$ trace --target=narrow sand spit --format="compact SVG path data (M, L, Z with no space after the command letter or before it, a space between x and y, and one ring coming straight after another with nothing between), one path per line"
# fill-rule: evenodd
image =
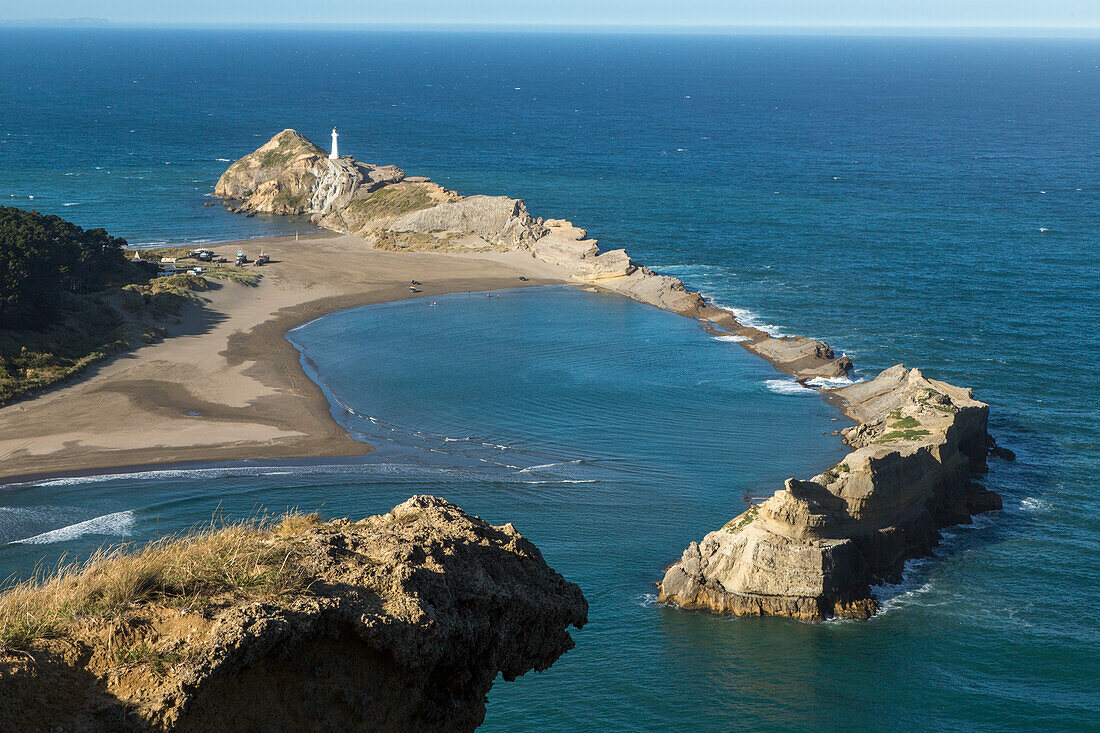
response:
M568 278L558 269L517 252L456 254L425 252L395 253L375 250L360 237L321 233L295 240L286 237L221 244L216 249L231 255L241 248L252 258L263 248L272 258L272 264L259 269L263 276L257 288L214 280L212 289L201 294L207 303L187 307L179 322L169 326L169 339L114 357L88 372L78 381L0 409L0 480L122 467L202 461L360 455L371 447L352 439L330 416L328 400L301 369L298 353L285 338L288 329L339 309L416 297L560 283ZM417 294L408 290L412 279L422 283Z

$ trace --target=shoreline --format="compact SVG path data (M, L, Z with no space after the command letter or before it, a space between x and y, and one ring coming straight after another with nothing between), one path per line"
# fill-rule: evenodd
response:
M71 477L260 459L345 458L367 455L374 447L355 439L332 417L330 401L302 367L300 353L286 337L289 330L342 309L449 294L566 283L553 267L506 253L395 253L376 250L359 237L324 232L295 240L292 236L227 242L212 249L266 249L274 261L259 271L264 276L256 288L217 281L201 296L206 303L187 306L164 340L123 352L93 366L81 377L0 409L0 486ZM424 282L415 293L408 291L411 280Z

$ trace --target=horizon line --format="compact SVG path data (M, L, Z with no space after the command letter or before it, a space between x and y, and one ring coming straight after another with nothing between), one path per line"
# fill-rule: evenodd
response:
M580 23L570 24L528 22L524 23L465 21L440 23L392 22L371 23L362 21L317 23L311 22L169 22L113 21L109 19L83 17L50 19L0 19L0 28L39 27L74 29L217 29L369 31L535 32L692 35L816 35L984 37L1047 38L1051 37L1100 38L1100 25L1090 26L1053 25L1039 26L1007 25L919 25L914 24L778 25L755 24L706 26L689 24L628 24Z

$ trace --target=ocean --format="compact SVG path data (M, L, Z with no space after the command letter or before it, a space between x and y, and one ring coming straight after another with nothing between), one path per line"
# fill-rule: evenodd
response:
M512 521L591 601L591 621L557 665L492 689L484 730L841 730L884 726L921 730L1100 730L1099 521L1100 401L1091 380L1100 368L1100 137L1100 41L1078 40L757 37L566 34L1 29L0 42L0 201L61 216L144 244L218 241L286 233L305 226L269 217L243 218L203 204L226 165L289 126L324 144L336 125L343 151L370 162L393 163L461 192L522 196L535 216L571 219L608 249L620 247L771 331L820 337L853 358L860 378L899 362L972 389L991 406L991 431L1019 460L993 460L984 482L1004 497L1005 509L948 531L933 557L910 563L903 584L880 589L884 610L870 621L808 625L777 619L722 619L654 605L654 583L685 546L739 512L744 494L767 496L788 476L809 477L842 455L832 408L735 344L715 340L690 321L615 297L556 288L440 298L435 309L413 301L335 313L288 334L333 401L333 416L381 450L366 459L280 462L54 481L0 488L0 576L112 542L150 539L223 514L238 517L292 507L351 517L384 511L415 493L436 493L495 523Z

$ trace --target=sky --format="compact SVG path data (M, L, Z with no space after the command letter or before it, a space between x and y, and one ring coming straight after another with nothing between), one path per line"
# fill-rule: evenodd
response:
M801 28L963 29L976 28L1033 30L1058 29L1073 31L1100 29L1100 0L663 0L443 0L232 0L163 0L159 2L141 0L0 0L0 21L97 17L119 24L311 25L326 24L384 25L488 25L582 27L747 28Z

